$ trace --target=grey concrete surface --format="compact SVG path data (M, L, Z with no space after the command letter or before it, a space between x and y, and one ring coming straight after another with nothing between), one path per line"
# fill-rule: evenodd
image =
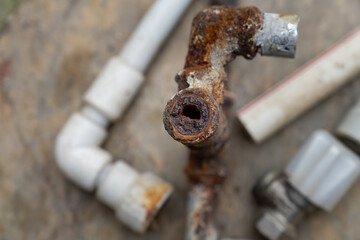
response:
M0 37L0 240L50 240L76 239L97 240L165 239L178 240L183 239L184 234L187 181L182 170L187 162L187 149L173 141L164 130L162 122L162 111L167 101L177 90L173 77L183 66L188 42L191 20L198 11L207 5L208 1L200 0L195 2L154 61L147 74L146 83L124 117L111 127L105 147L119 159L123 159L141 171L149 170L155 172L174 184L175 191L171 199L152 224L148 233L142 236L132 233L117 221L112 211L96 200L92 194L84 192L64 178L54 163L53 150L55 137L70 114L81 106L81 96L104 65L107 59L119 51L136 24L154 0L69 0L57 1L31 0L21 5L10 19ZM296 58L292 60L257 56L254 60L248 61L241 57L232 63L231 85L236 97L234 103L232 124L233 130L228 147L228 176L223 189L218 215L220 229L222 237L262 239L254 230L257 208L251 195L250 190L256 179L266 170L273 167L281 168L287 163L311 132L318 128L333 129L360 93L360 76L292 123L263 144L255 145L242 134L235 116L236 110L339 40L360 23L360 0L305 0L301 1L287 0L248 0L239 2L240 6L254 5L267 12L292 13L300 15L299 37ZM299 229L299 240L346 240L358 240L360 219L360 181L349 193L332 214L318 213L304 222Z

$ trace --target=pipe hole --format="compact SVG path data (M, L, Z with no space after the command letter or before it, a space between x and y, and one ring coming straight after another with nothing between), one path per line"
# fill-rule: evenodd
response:
M199 121L201 118L201 113L199 108L195 105L191 104L188 104L182 107L180 115L183 117L184 117L188 118L192 120Z

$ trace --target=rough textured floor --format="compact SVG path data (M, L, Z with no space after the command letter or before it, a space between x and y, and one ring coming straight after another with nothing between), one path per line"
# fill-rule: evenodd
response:
M1 0L0 3L0 31L2 30L4 25L6 24L9 15L10 15L19 7L21 3L25 1L26 0Z
M105 144L106 148L118 158L123 159L142 171L152 170L175 185L175 192L146 235L139 236L126 229L116 219L112 211L96 200L92 194L83 191L65 179L54 163L53 151L54 139L69 115L81 106L81 96L104 65L107 59L119 51L138 21L153 1L146 0L67 0L58 1L30 0L21 5L9 19L0 36L0 240L95 239L117 240L146 239L183 239L187 182L182 170L187 162L187 149L173 141L163 129L162 112L167 101L177 90L173 75L183 67L187 47L191 20L197 12L208 4L206 0L196 1L155 60L147 74L146 83L124 117L111 127L111 133ZM235 118L235 110L239 108L333 44L360 23L359 12L360 0L310 0L296 1L274 0L240 1L241 6L252 4L267 12L296 13L301 19L296 59L292 60L257 56L252 62L239 57L232 65L232 89L236 95L232 124L234 130L229 144L228 159L228 178L223 189L218 216L222 236L261 239L254 231L254 221L258 211L249 191L258 176L271 167L281 168L287 163L311 132L318 128L333 129L360 92L360 76L261 145L255 145L244 137ZM360 181L350 192L332 214L318 213L299 226L299 239L358 240L360 219Z

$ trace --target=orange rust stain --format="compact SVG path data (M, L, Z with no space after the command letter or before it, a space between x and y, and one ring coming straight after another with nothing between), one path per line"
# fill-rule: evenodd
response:
M200 183L204 184L208 186L214 186L222 183L225 177L225 172L226 172L224 163L222 160L224 157L224 148L220 149L215 156L206 157L203 155L197 156L193 153L190 154L190 158L187 166L186 167L185 172L192 183Z
M218 128L218 121L222 112L219 108L224 107L224 93L228 88L228 79L224 67L238 55L242 55L247 58L251 58L255 56L258 48L255 44L254 37L256 33L262 24L263 18L263 13L255 7L237 8L218 6L206 8L195 17L193 22L188 52L184 68L176 77L179 88L182 92L177 94L174 98L169 101L164 112L164 122L165 128L174 139L189 146L194 146L206 141L212 137ZM183 107L182 103L195 105L201 111L201 116L198 121L184 117L179 109ZM186 95L185 91L190 87L188 80L197 83L202 82L202 84L191 86L192 92ZM202 93L206 90L207 94Z
M212 49L219 48L225 49L229 43L229 39L237 39L237 43L239 47L235 52L228 55L225 60L224 65L228 63L233 58L232 54L238 55L242 55L248 58L254 57L258 49L255 44L253 39L257 30L261 27L263 18L263 13L255 7L236 8L220 6L216 6L203 9L194 19L192 28L190 45L188 54L186 58L185 68L198 66L209 65L211 57L210 56Z
M147 209L149 213L148 216L151 216L153 211L156 211L157 206L164 196L170 191L170 187L168 185L164 184L159 184L149 187L148 186L144 187L145 191L143 194L144 201L142 202L142 206Z
M214 186L222 183L225 176L225 167L222 161L223 159L224 146L229 137L228 116L229 103L224 100L225 91L229 90L229 80L226 73L225 66L234 59L237 55L241 55L248 59L254 58L259 48L255 43L255 36L263 24L263 13L255 7L237 8L217 6L204 9L193 20L189 46L183 71L177 74L175 80L178 84L179 91L168 103L165 109L163 119L165 128L172 138L190 147L191 153L190 160L186 170L189 180L195 184L199 183ZM188 104L195 105L200 111L201 115L198 120L189 119L182 115L180 110Z

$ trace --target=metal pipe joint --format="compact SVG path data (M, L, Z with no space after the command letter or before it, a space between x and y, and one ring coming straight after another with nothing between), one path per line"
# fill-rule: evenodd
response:
M289 183L286 175L275 171L270 171L260 178L253 189L253 193L257 201L262 207L261 214L256 224L256 227L261 234L272 240L279 240L294 239L296 235L295 225L304 217L304 215L312 211L313 205Z
M258 51L263 55L287 57L294 57L296 46L298 17L294 15L284 15L263 13L255 7L238 8L219 6L214 6L202 10L194 19L191 34L189 48L184 68L176 77L179 88L179 92L168 102L164 112L164 124L167 131L175 140L192 147L203 146L206 141L206 147L216 141L210 140L219 130L222 137L213 137L223 142L227 139L228 132L223 125L227 125L225 114L228 92L228 79L224 67L238 55L241 55L248 59L254 58Z
M189 197L187 230L186 239L191 240L199 239L216 240L219 236L214 221L219 189L225 177L224 148L230 134L228 123L231 103L231 98L229 92L229 82L225 68L236 56L241 55L250 60L259 52L264 55L275 55L285 57L293 57L295 53L297 16L269 15L263 13L255 7L238 8L221 6L214 6L202 10L193 20L188 52L183 70L178 73L175 79L178 84L179 91L173 98L169 100L165 108L163 121L166 130L171 137L190 148L190 157L186 172L191 183ZM292 28L287 30L286 26Z

